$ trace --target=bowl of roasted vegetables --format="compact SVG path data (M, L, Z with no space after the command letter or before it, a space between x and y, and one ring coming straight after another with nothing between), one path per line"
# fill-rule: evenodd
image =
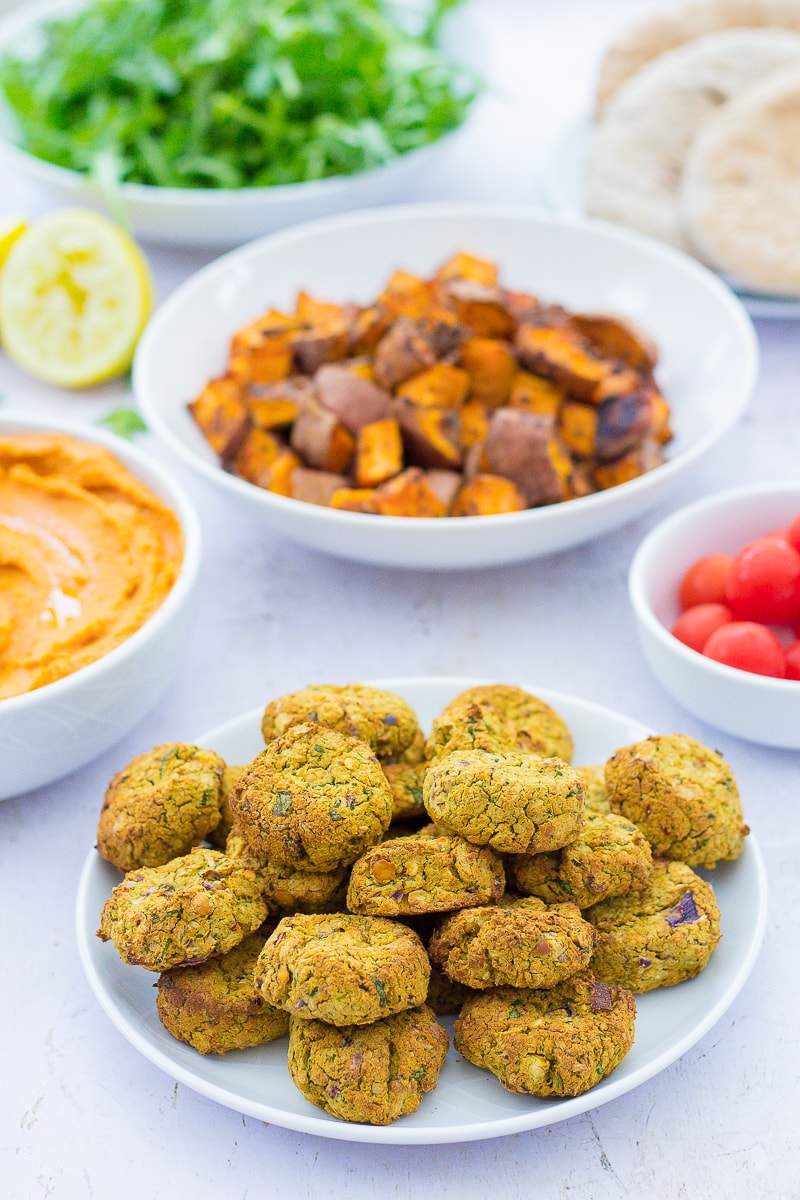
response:
M401 192L463 125L481 88L477 42L457 0L414 0L410 3L375 0L219 0L210 5L187 0L43 0L20 6L0 21L0 159L9 167L65 201L104 208L127 223L139 238L169 244L226 249L291 223L386 201Z
M230 499L259 514L275 532L317 549L368 563L432 569L482 567L550 554L606 533L655 504L711 448L742 413L754 385L758 356L754 330L738 299L708 271L678 252L616 227L544 217L511 206L436 204L377 209L328 218L265 237L215 260L176 290L158 310L139 343L133 371L134 388L147 423L188 463Z

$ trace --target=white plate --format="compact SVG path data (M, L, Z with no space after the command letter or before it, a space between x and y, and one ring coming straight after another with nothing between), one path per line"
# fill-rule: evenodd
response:
M762 940L766 918L767 892L764 865L752 834L739 861L699 873L712 882L722 914L723 937L706 970L694 980L637 997L638 1014L634 1046L617 1070L584 1096L572 1099L540 1100L507 1092L491 1074L467 1063L451 1048L436 1089L425 1097L418 1111L384 1128L338 1121L306 1101L292 1083L286 1070L286 1038L267 1046L217 1057L204 1057L168 1034L156 1016L153 973L123 964L111 944L101 942L95 934L104 900L122 876L92 850L84 866L77 897L77 936L81 960L91 986L107 1015L133 1046L173 1078L209 1098L252 1117L298 1131L349 1141L404 1144L431 1144L493 1138L559 1122L619 1097L663 1070L703 1036L732 1003L753 968ZM567 721L575 739L575 763L601 762L618 748L651 732L634 720L589 702L524 684L556 708ZM375 681L403 695L414 707L424 727L461 690L483 679L418 677ZM231 763L248 762L262 747L259 708L199 737L198 742L217 751Z
M538 165L537 186L542 204L554 214L575 219L585 216L584 199L584 168L591 132L592 123L590 118L585 117L569 122ZM752 317L795 320L800 318L800 298L777 296L752 291L726 280Z
M147 423L187 464L232 502L259 516L272 531L328 553L388 566L438 570L487 567L546 555L589 540L633 519L661 499L725 434L747 405L757 374L758 348L752 324L738 300L710 271L673 249L616 226L546 217L519 206L451 203L401 206L328 218L263 238L217 259L181 285L157 311L137 346L132 383ZM320 298L366 304L379 293L396 267L427 276L459 249L470 251L499 263L503 282L574 310L615 312L632 318L651 336L660 351L657 378L672 408L673 439L666 448L667 462L646 474L612 488L565 503L479 518L409 518L347 512L279 496L224 471L186 408L210 379L225 371L231 334L270 307L292 309L300 287Z

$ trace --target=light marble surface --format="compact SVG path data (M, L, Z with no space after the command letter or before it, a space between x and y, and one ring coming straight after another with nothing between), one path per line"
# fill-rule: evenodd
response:
M0 1093L0 1193L9 1200L187 1196L200 1200L271 1196L428 1197L483 1200L484 1196L659 1200L715 1200L716 1196L790 1200L800 1196L800 1147L798 1143L798 923L794 891L798 754L763 749L716 732L674 705L650 677L635 640L624 584L632 552L649 527L679 504L743 480L797 478L800 449L797 390L800 325L761 321L762 371L749 413L666 506L594 544L536 562L487 572L402 573L329 559L277 539L173 463L200 512L207 542L201 599L181 672L159 704L122 744L65 781L0 805L0 871L3 881L4 986L0 1000L4 1085ZM477 675L557 689L625 711L659 731L685 731L721 749L738 777L749 822L766 859L772 894L767 934L754 974L717 1025L680 1060L630 1094L570 1121L501 1139L441 1146L372 1146L327 1140L268 1126L206 1100L170 1078L131 1048L99 1008L77 960L73 916L78 875L93 841L104 785L121 764L158 741L189 739L272 696L313 682L410 675ZM611 35L648 6L640 0L473 0L472 9L489 51L490 94L447 156L405 199L495 198L534 203L537 162L565 122L588 109L600 51ZM122 384L70 396L35 384L0 356L0 392L4 404L88 422L129 400ZM203 255L160 250L150 252L161 298L204 261ZM0 208L42 212L53 203L13 178L3 178ZM149 435L139 442L165 462L170 457Z

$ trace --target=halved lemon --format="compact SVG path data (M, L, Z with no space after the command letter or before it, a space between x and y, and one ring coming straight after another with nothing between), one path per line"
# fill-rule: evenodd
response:
M12 246L27 228L27 222L21 215L14 213L0 216L0 267L1 269Z
M111 220L90 210L71 208L56 211L33 222L11 245L0 275L0 342L8 356L35 377L55 385L70 388L89 386L123 373L130 366L139 336L153 308L153 288L148 262L136 242Z

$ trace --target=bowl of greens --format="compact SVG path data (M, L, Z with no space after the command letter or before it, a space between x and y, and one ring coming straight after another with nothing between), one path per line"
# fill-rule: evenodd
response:
M325 0L207 0L45 0L13 10L0 23L0 161L66 201L108 209L143 240L226 249L289 224L389 200L408 185L464 123L480 90L473 35L458 9L462 0Z

